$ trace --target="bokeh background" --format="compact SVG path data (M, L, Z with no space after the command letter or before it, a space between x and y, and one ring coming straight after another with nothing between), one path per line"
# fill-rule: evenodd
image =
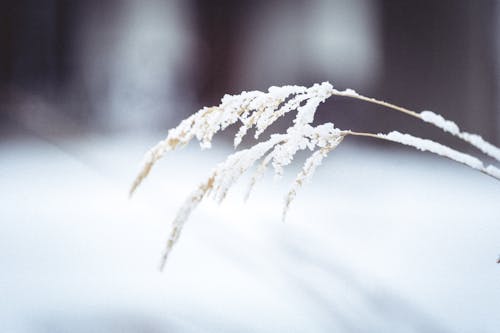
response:
M308 85L328 80L338 89L348 88L419 111L427 108L456 121L466 131L480 133L485 139L500 145L500 2L493 0L253 0L86 0L0 0L0 331L9 332L312 332L497 332L500 325L500 271L494 260L500 251L500 187L496 181L462 166L389 144L357 138L342 145L318 171L317 178L300 193L285 225L280 222L282 198L299 164L280 183L264 182L246 205L241 204L239 189L221 207L207 202L194 214L163 275L155 269L168 226L183 198L231 150L230 141L220 137L214 150L200 152L195 144L160 163L133 201L126 200L127 190L144 152L182 119L204 105L216 105L224 94L288 84ZM381 108L345 98L334 98L321 107L318 117L344 128L376 132L396 129L435 139L472 153L478 153L435 129Z
M9 128L18 127L48 135L74 133L75 128L84 131L131 131L161 129L172 125L200 106L217 104L223 94L293 83L304 85L326 80L341 88L352 87L366 94L393 101L417 110L426 109L438 110L471 131L479 132L492 142L499 142L500 122L498 109L499 45L498 1L367 1L355 0L231 1L227 0L157 1L55 1L3 0L0 9L0 69L2 126ZM338 121L350 127L392 127L406 123L405 119L366 112L371 106L339 100Z

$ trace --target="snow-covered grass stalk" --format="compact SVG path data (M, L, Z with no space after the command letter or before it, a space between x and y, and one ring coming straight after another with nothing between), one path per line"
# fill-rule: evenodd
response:
M434 141L395 131L386 134L358 132L336 128L333 123L329 122L316 126L312 125L317 108L327 99L333 96L349 97L384 106L431 124L477 148L487 155L500 162L500 149L476 135L461 131L456 124L430 111L417 112L389 103L361 95L351 89L340 91L336 89L327 81L310 87L294 86L270 87L267 92L257 91L243 92L237 95L225 95L218 106L205 107L184 120L176 127L168 131L168 136L147 152L142 168L132 185L130 195L134 192L148 174L155 163L167 152L183 146L195 138L199 141L202 148L210 148L213 135L238 122L240 127L234 139L235 149L250 129L255 128L254 138L258 139L269 126L287 113L296 111L293 123L283 134L271 134L267 140L259 142L252 147L235 152L214 168L207 179L187 198L173 222L161 263L163 267L173 246L177 241L184 225L193 209L206 197L211 195L215 200L221 202L233 184L249 169L259 162L257 168L248 188L247 197L255 183L261 179L267 168L271 165L276 175L282 176L284 167L290 164L298 151L307 149L312 152L294 181L285 198L283 213L283 220L299 188L312 177L313 173L327 155L334 149L348 136L362 136L391 141L443 156L468 166L500 180L500 169L492 165L486 165L479 159Z

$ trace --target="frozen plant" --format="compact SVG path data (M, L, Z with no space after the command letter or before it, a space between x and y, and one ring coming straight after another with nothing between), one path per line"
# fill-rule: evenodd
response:
M336 128L333 123L329 122L316 126L312 125L316 111L319 105L332 96L343 96L357 99L380 105L403 113L431 124L461 139L497 161L500 161L500 149L484 140L478 135L461 131L456 124L430 111L416 112L382 101L361 95L351 89L340 91L336 89L328 81L308 87L294 86L270 87L267 92L257 91L243 92L237 95L225 95L218 106L202 108L169 131L167 137L147 152L142 169L133 183L130 192L130 196L149 173L153 165L167 152L186 145L195 137L203 148L210 148L213 135L237 122L241 125L233 141L236 149L249 130L255 128L254 136L257 140L269 126L288 112L295 112L293 123L283 134L271 134L267 140L259 142L252 147L235 152L214 168L204 182L199 185L185 201L172 224L161 262L162 269L170 252L177 241L184 225L192 211L205 197L210 196L220 202L224 199L228 191L241 175L258 163L248 189L247 195L269 166L273 168L276 175L282 175L284 167L290 164L298 151L309 150L313 153L306 160L302 169L295 179L285 198L283 213L283 220L291 203L300 187L309 180L324 158L348 136L362 136L391 141L440 155L464 164L500 181L500 169L492 165L487 165L477 158L434 141L395 131L386 134L380 133L357 132L349 130Z

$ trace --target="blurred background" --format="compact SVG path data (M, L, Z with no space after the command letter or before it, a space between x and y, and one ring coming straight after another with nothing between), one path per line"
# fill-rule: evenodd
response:
M493 0L238 0L0 0L0 296L0 332L259 332L263 331L332 332L496 332L500 326L500 272L493 262L500 249L500 189L495 181L454 163L386 144L355 138L322 167L291 213L290 224L279 224L282 198L291 179L285 178L284 185L263 185L253 202L243 206L239 199L217 207L207 202L198 213L163 275L155 270L167 227L182 199L230 150L224 139L216 150L200 153L195 144L159 166L134 200L126 201L127 188L145 151L181 120L203 106L216 105L224 94L288 84L308 85L328 80L338 89L352 88L361 93L419 111L427 108L457 122L461 128L500 145L500 2ZM339 127L376 132L397 129L432 138L476 154L447 135L393 112L381 112L379 107L345 98L330 99L318 113L319 121L334 121Z
M223 94L258 89L263 90L272 85L295 84L305 85L328 80L340 89L351 87L365 94L394 102L416 110L427 109L435 110L454 120L467 130L481 133L489 140L498 143L500 128L498 83L499 75L499 3L493 0L425 1L326 0L256 1L203 0L93 1L59 0L34 1L2 0L0 10L0 111L3 129L23 128L45 135L74 134L74 130L107 132L126 131L147 131L167 128L203 105L217 105ZM334 118L346 127L393 128L408 122L404 118L372 112L370 105L340 99Z

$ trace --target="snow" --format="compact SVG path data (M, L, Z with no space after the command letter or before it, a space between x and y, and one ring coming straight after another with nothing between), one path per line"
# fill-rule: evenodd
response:
M222 199L233 182L248 168L237 160L244 157L253 164L270 150L271 160L267 157L254 180L258 180L260 172L264 171L270 161L278 178L283 174L283 168L291 163L297 152L307 148L314 150L318 144L321 149L321 142L335 142L343 135L373 136L411 146L421 150L428 151L444 156L469 166L498 179L498 174L495 167L484 167L483 162L475 157L455 150L439 143L394 131L388 134L357 133L347 130L336 129L332 123L326 123L312 128L315 115L320 104L333 95L347 96L387 107L431 123L471 144L487 154L500 160L500 149L485 141L478 135L461 132L456 124L430 111L424 111L419 114L415 112L395 105L357 94L353 89L338 91L327 81L320 84L316 83L310 87L294 86L270 87L267 93L259 91L242 92L236 95L225 95L218 106L204 107L184 120L176 127L169 130L167 138L161 141L147 152L143 166L133 183L130 191L131 195L147 176L155 163L167 152L187 144L195 137L203 148L211 148L214 135L238 121L242 123L233 140L235 149L252 126L256 128L254 138L256 139L275 121L287 112L297 111L292 126L288 128L284 137L259 154L260 149L247 150L241 154L234 154L225 163L236 169L236 173L228 172L228 166L214 178L217 183L226 183L219 192L223 194ZM226 174L230 174L227 179L222 179ZM325 135L325 125L329 129Z
M352 97L356 98L360 96L354 89L347 88L347 89L341 91L334 89L334 93L337 95L341 96Z
M484 167L483 163L478 159L470 155L460 152L428 139L424 139L407 134L403 134L397 131L393 131L387 134L378 134L377 136L384 139L410 146L414 147L422 151L429 151L436 154L447 157L458 162L465 164L473 168L484 172L489 173L488 169Z
M479 135L465 132L461 132L458 126L452 121L444 119L441 115L434 113L430 111L422 111L420 114L422 120L432 124L439 128L456 136L480 150L484 153L494 158L498 161L500 161L500 149L497 147L486 141Z
M492 165L488 165L486 168L487 173L492 175L497 178L500 179L500 169Z
M296 109L296 115L292 126L288 128L286 134L272 134L269 140L255 144L253 147L232 154L223 162L218 165L208 178L187 200L174 220L165 250L161 267L165 266L165 261L173 246L177 241L184 225L194 208L202 201L206 194L212 192L219 204L224 200L229 189L254 163L267 155L257 174L252 180L246 198L250 192L252 187L271 161L276 177L282 177L284 167L290 164L298 151L306 149L324 148L327 144L333 147L342 141L341 133L331 122L314 127L311 124L319 105L332 95L333 87L330 83L324 82L308 88L297 86L270 87L267 94L259 91L243 92L237 95L224 95L219 106L203 108L183 121L176 127L170 130L166 139L161 141L146 153L145 161L129 192L131 196L149 173L155 163L168 151L175 150L178 146L187 144L195 136L202 148L211 148L213 135L239 120L243 123L234 138L234 147L238 146L250 128L256 127L255 140L274 121L285 113ZM285 206L285 213L291 201L290 195ZM305 101L302 106L298 100Z
M459 137L463 139L464 141L468 142L479 149L484 153L494 158L498 161L500 161L500 149L497 147L486 141L480 136L476 134L466 133L468 132L462 132Z
M460 133L460 131L457 125L452 121L447 120L442 117L442 116L427 110L426 111L422 111L420 114L422 120L426 122L431 123L447 132L452 133L450 134L456 135Z
M142 152L157 138L118 138L83 137L77 140L50 143L26 139L0 142L0 268L0 332L143 332L147 331L208 332L497 332L500 325L500 266L495 263L499 250L500 189L497 181L446 160L406 150L381 151L353 145L356 139L350 137L326 159L290 209L286 224L280 220L283 197L299 168L287 171L282 182L261 182L245 205L242 200L245 182L234 189L220 206L210 200L204 201L192 215L162 274L158 272L157 265L171 221L185 198L229 152L229 148L202 152L195 145L169 155L156 167L132 200L127 200L127 190Z
M283 212L282 219L285 220L287 212L291 203L295 197L299 189L305 182L309 182L313 175L315 171L321 164L323 160L327 155L329 151L336 147L342 140L341 136L334 144L334 146L320 149L314 152L311 156L307 158L301 171L296 177L293 183L286 196L285 202L285 206Z

